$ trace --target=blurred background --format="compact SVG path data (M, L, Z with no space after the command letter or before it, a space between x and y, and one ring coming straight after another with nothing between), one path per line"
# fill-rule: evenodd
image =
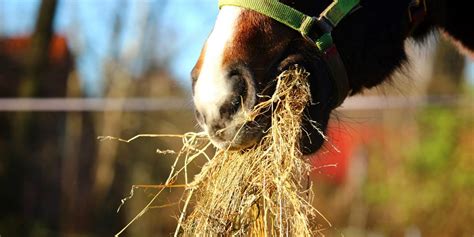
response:
M142 139L132 143L99 142L96 136L105 135L128 138L141 133L162 134L181 134L188 131L198 131L194 121L189 74L212 27L217 13L217 2L212 0L0 0L0 236L112 236L128 223L157 192L153 188L136 190L135 196L116 213L122 198L127 196L133 184L161 184L167 177L174 156L156 154L156 149L179 149L180 139ZM312 175L316 195L314 204L334 225L325 232L328 236L472 236L474 232L474 65L436 33L423 46L407 41L406 45L412 63L401 70L385 85L348 100L334 115L328 133L331 139L318 154L310 158L316 170ZM181 190L165 193L143 217L125 232L123 236L168 236L174 229L180 208Z

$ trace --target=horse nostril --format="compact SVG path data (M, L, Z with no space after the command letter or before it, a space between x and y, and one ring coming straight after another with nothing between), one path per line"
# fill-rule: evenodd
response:
M246 80L244 76L239 70L232 70L229 74L229 81L232 85L232 90L230 94L228 99L222 105L219 112L223 118L229 118L236 113L243 105L247 97L248 89Z

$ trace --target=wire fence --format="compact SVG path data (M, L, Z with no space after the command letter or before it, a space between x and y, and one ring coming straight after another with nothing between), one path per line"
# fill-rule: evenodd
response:
M162 98L158 99L144 98L43 98L9 98L5 99L0 99L0 111L7 112L88 112L117 111L140 112L167 111L187 111L193 109L191 99L173 98Z
M185 111L193 110L192 98L176 98L170 97L168 98L4 98L0 99L0 112L104 112L115 111L134 112ZM450 107L457 106L474 108L474 103L471 97L459 96L433 96L423 97L411 96L407 97L387 96L356 96L347 99L345 103L337 109L341 111L366 110L382 110L412 108L420 108L430 106L435 106Z

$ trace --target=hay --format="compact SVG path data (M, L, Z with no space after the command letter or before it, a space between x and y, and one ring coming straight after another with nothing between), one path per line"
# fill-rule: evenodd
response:
M179 218L175 236L241 235L250 236L313 236L321 233L321 219L329 223L311 204L311 184L309 180L310 167L300 151L299 142L302 135L301 126L304 108L311 100L307 79L309 75L303 68L296 66L281 74L277 79L276 92L266 101L256 106L247 118L250 122L259 115L271 109L271 127L258 145L244 151L218 151L211 159L204 152L210 145L203 134L188 134L182 136L184 145L171 169L170 176L158 194L132 222L142 215L151 205L165 187L172 187L178 175L184 174L186 183L185 198L182 211ZM199 174L190 183L186 169L187 165L199 156L205 156L208 161ZM178 161L184 158L184 166L179 169L176 168Z
M187 216L184 210L178 229L178 233L189 235L207 235L211 233L219 233L258 236L268 235L273 236L277 235L312 236L319 232L315 221L319 216L317 210L312 207L310 198L312 195L308 177L311 167L303 158L299 146L299 142L301 135L301 125L304 109L311 99L307 79L309 74L301 67L296 67L283 73L278 77L275 94L268 100L258 105L248 118L252 120L258 115L270 109L272 113L270 129L259 145L245 151L228 151L220 152L205 166L192 184L192 188L188 192L188 197L195 195L196 202L193 211Z

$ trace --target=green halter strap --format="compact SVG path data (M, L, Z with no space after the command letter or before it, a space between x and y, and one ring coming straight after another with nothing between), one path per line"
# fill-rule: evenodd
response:
M345 68L341 58L333 42L331 34L332 29L359 4L359 0L336 0L331 4L321 13L319 18L306 15L295 9L276 0L219 0L219 8L227 5L241 7L255 11L267 16L301 33L304 38L315 44L318 50L322 55L329 69L331 76L335 83L337 97L334 107L340 106L349 93L349 84Z
M329 31L322 35L315 41L319 49L323 52L331 46L332 42L330 32L352 9L358 5L359 0L336 0L324 10L318 18L306 15L295 9L276 0L219 0L219 8L226 5L236 6L246 8L258 12L276 20L301 33L305 37L309 37L313 27L319 22L326 21L322 24L329 24L324 27Z

